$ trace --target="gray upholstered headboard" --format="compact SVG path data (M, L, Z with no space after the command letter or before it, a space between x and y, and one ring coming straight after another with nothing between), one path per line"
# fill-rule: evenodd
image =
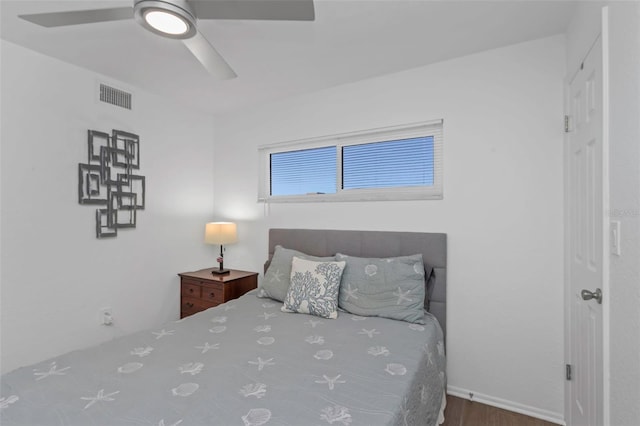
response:
M368 231L317 230L303 229L269 229L269 260L272 258L276 245L300 251L315 256L332 256L339 252L344 254L361 257L389 257L410 255L421 253L425 264L433 267L433 275L427 284L427 291L429 302L428 310L437 318L446 336L446 270L447 248L446 233L425 233L403 232Z

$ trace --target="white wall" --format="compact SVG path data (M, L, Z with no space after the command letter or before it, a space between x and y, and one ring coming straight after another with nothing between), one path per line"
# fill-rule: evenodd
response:
M179 283L176 273L208 266L215 255L213 248L202 243L204 223L210 219L213 208L213 188L212 155L213 126L211 117L189 111L178 105L169 105L162 99L134 89L133 112L95 102L96 83L101 76L2 41L1 190L2 215L1 254L1 359L3 372L137 330L153 327L179 316ZM110 131L114 128L140 134L141 174L147 177L146 210L138 212L137 229L121 230L115 239L97 240L95 236L94 207L78 204L78 163L87 161L87 129ZM98 326L98 309L112 306L115 322L113 327Z
M475 399L560 422L563 417L563 270L562 126L565 65L564 37L559 36L495 50L323 91L215 119L215 217L239 221L239 244L230 246L226 258L230 266L260 271L267 252L267 228L276 227L447 232L449 245L448 272L448 381L450 391L466 396L472 391ZM440 118L444 118L444 200L435 201L272 204L266 208L257 202L257 149L258 145Z
M610 272L611 310L610 324L611 400L611 425L640 425L640 3L636 2L624 5L619 3L610 5L610 82L610 189L610 205L611 219L621 221L621 257L612 256Z
M621 221L621 256L610 256L609 294L603 297L609 297L609 332L610 377L609 417L604 423L619 426L640 425L640 294L640 122L640 26L640 2L598 2L581 4L567 32L567 62L569 71L575 70L601 30L601 9L605 4L609 10L609 35L610 110L609 149L610 196L609 219Z

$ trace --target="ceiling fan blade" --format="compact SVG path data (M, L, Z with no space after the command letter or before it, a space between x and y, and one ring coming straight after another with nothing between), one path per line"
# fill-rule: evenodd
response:
M22 19L44 27L54 27L83 24L122 20L129 19L133 19L134 16L133 7L122 7L120 8L97 9L89 10L67 11L35 14L17 15Z
M188 2L192 5L198 19L223 19L246 20L278 20L311 21L315 20L315 14L313 0L191 0Z
M202 34L198 31L194 37L182 40L182 41L191 52L201 63L210 74L216 78L221 79L229 79L237 77L237 75L224 59Z

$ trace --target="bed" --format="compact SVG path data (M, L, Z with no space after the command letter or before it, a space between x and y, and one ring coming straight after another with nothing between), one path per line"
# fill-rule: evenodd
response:
M444 333L446 322L446 235L429 233L271 229L269 233L269 252L264 282L270 277L282 278L272 267L283 247L315 257L332 257L339 253L354 262L364 258L398 258L419 254L423 260L427 312L416 322L355 314L339 309L337 318L282 312L283 302L265 295L266 284L240 298L155 329L122 337L92 348L71 352L32 366L19 368L2 376L0 400L0 424L5 425L183 425L434 425L442 421L446 383ZM347 260L307 261L315 264L348 265ZM398 288L398 300L410 298ZM363 298L364 293L352 293L351 297Z

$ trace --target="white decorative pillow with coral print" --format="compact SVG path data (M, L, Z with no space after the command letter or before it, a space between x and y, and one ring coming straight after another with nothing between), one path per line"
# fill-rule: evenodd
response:
M304 313L331 319L337 318L338 297L341 278L346 263L342 261L338 262L319 262L293 257L290 280L291 283L284 300L284 304L281 309L284 312L293 312Z

